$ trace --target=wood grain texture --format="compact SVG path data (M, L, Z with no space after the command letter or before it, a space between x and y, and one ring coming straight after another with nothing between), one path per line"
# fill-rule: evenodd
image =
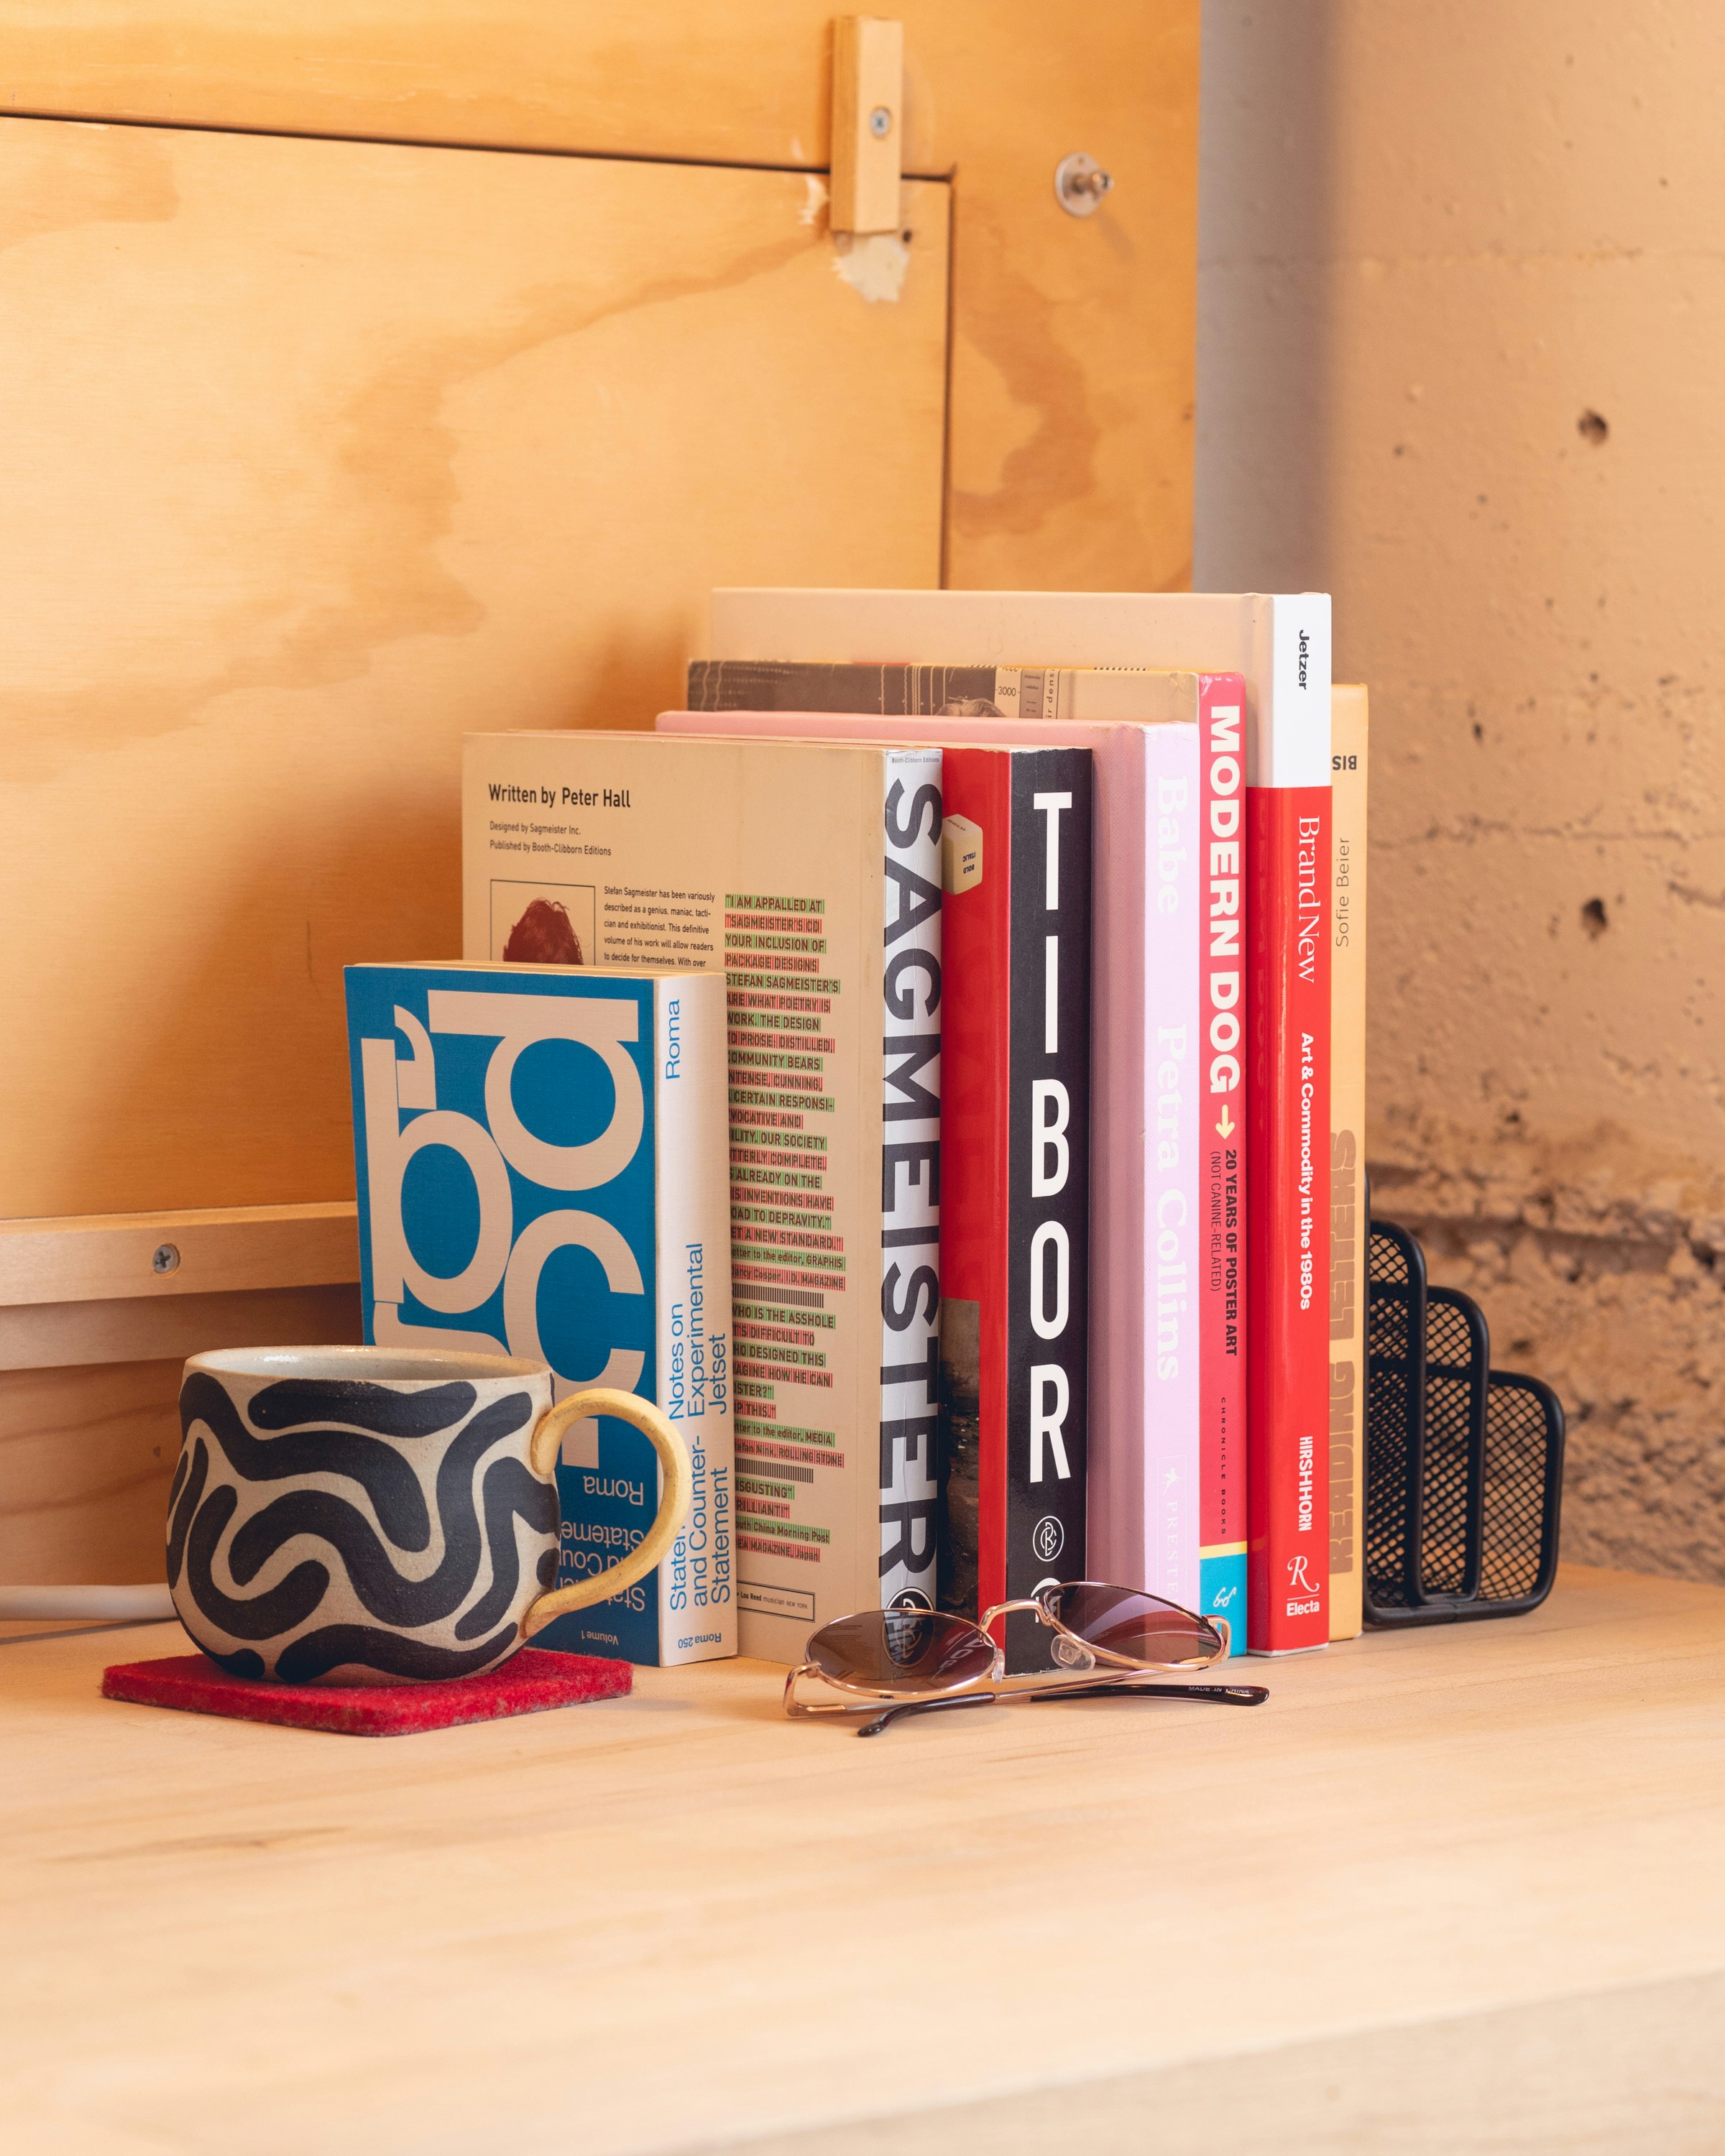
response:
M913 0L901 8L906 56L903 170L954 177L958 199L948 582L975 588L1170 588L1189 580L1195 312L1198 0L1097 0L1077 11L1029 0ZM641 8L621 0L6 0L0 7L0 95L10 110L824 169L830 164L831 7L824 0L752 0L721 10L696 0ZM1054 200L1054 167L1076 149L1095 155L1117 182L1101 214L1075 220Z
M352 1200L329 1203L0 1221L0 1306L135 1296L155 1300L234 1291L296 1287L359 1280L357 1209ZM154 1270L154 1254L170 1245L178 1260L168 1272Z
M0 1370L0 1581L10 1584L134 1583L161 1580L167 1491L181 1446L177 1404L182 1358L66 1368Z
M1571 1570L1533 1619L1365 1639L1269 1671L1271 1703L1254 1712L1107 1703L980 1712L907 1724L875 1743L781 1717L778 1672L751 1662L639 1673L631 1700L382 1745L116 1707L95 1696L102 1664L180 1648L170 1627L0 1648L0 1923L13 1948L0 1968L0 2054L13 2148L391 2155L497 2147L679 2151L734 2147L837 2156L972 2148L1256 2156L1266 2147L1306 2152L1714 2148L1725 2096L1717 2021L1725 1979L1725 1592ZM906 1971L941 2000L937 2027L907 2040Z
M905 187L911 266L897 301L870 303L834 272L819 177L830 162L830 15L811 0L567 7L538 0L0 0L0 108L62 119L0 122L0 398L29 420L0 436L0 588L9 629L0 672L0 824L9 932L0 974L15 1046L0 1067L0 1214L39 1214L313 1201L352 1188L339 969L349 959L448 955L456 948L455 742L472 726L644 722L678 688L716 582L1168 587L1189 575L1194 290L1197 0L1101 0L1076 15L1027 0L927 0L906 13L905 169L944 182ZM1119 182L1101 216L1074 221L1053 201L1053 167L1076 147L1099 156ZM27 1358L91 1334L61 1307L32 1322ZM59 970L74 951L95 987L69 993ZM116 1320L105 1348L138 1344L136 1316ZM482 154L483 144L602 159Z
M357 1283L167 1296L132 1296L0 1307L0 1370L56 1369L96 1363L186 1359L195 1353L238 1346L358 1344L362 1337L362 1315Z
M8 120L0 122L0 201L18 242L0 254L0 403L31 419L0 437L0 588L9 629L0 675L0 839L8 927L0 975L13 1046L0 1066L0 1212L50 1214L321 1200L353 1187L341 968L349 960L451 956L459 949L458 758L465 729L641 721L675 701L709 586L718 581L934 582L938 569L949 188L906 187L912 264L897 304L869 305L835 273L813 181L789 174ZM69 993L60 966L75 951L86 987Z
M991 2156L1038 2156L1075 2140L1085 2156L1445 2156L1484 2150L1494 2156L1715 2156L1725 2142L1725 2083L1714 2035L1725 2013L1725 1976L1638 1984L1400 2026L1381 2025L1317 2041L1063 2087L1022 2091L922 2113L731 2143L738 2156L949 2156L955 2150L988 2150Z

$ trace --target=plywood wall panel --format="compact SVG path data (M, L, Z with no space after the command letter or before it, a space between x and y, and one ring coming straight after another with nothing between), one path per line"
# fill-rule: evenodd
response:
M0 1583L38 1584L142 1583L162 1578L166 1499L181 1444L177 1405L182 1363L163 1360L71 1368L0 1371Z
M350 958L448 955L456 946L456 742L472 726L639 722L674 697L712 583L798 581L1160 588L1185 582L1190 554L1198 0L1097 0L1078 13L1025 0L921 0L906 9L905 170L908 270L896 298L864 300L824 230L831 17L815 0L583 4L522 0L0 0L0 875L9 932L0 957L0 1216L327 1200L352 1188L339 969ZM149 1577L155 1566L176 1363L111 1363L0 1378L11 1508L0 1520L0 1578ZM1082 148L1117 176L1103 214L1076 221L1054 200L1054 166ZM13 1314L42 1355L85 1312ZM116 1317L103 1353L145 1352Z
M719 10L701 0L588 0L573 8L556 0L6 0L0 11L3 105L16 112L711 162L825 167L829 157L832 18L829 0L743 0ZM1075 121L1074 85L1088 85L1091 120L1106 125L1115 113L1162 114L1170 88L1183 103L1195 95L1198 8L1192 0L1096 0L1081 11L1051 11L1039 0L909 0L893 12L904 23L906 71L902 169L919 174L949 173L991 136L1036 145L1045 120ZM1159 82L1135 71L1146 60L1158 65Z
M947 187L906 187L910 265L896 301L870 303L837 274L813 180L789 174L11 120L0 122L0 188L16 242L0 254L0 404L30 419L0 437L0 597L9 632L0 664L0 847L8 932L0 958L9 1048L0 1065L0 1214L29 1214L320 1200L352 1190L340 970L347 961L457 953L459 737L472 727L644 722L678 690L711 583L796 581L934 583L938 574L946 339Z
M1195 278L1199 0L1096 0L1074 10L1034 0L905 0L904 170L953 177L958 200L948 582L1070 588L1167 588L1189 582ZM654 7L532 0L0 0L0 101L14 110L823 169L829 163L830 6L823 0L664 0ZM1054 167L1076 149L1096 156L1117 182L1100 215L1074 220L1055 202Z
M966 103L966 142L957 168L947 583L960 588L1160 590L1189 587L1194 375L1196 11L1146 6L1122 13L1042 10L1040 29L989 41L986 95ZM1096 156L1114 177L1114 189L1093 216L1076 219L1056 201L1052 175L1060 157L1080 149Z

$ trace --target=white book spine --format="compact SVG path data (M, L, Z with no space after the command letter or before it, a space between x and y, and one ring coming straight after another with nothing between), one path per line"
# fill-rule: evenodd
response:
M920 752L892 753L885 762L883 808L882 1085L880 1136L880 1604L932 1609L937 1596L939 1512L939 1215L942 900L940 844L942 817L938 765Z
M655 1016L656 1204L659 1404L685 1442L691 1457L693 1491L686 1526L657 1572L660 1661L667 1666L733 1655L737 1650L734 1534L735 1467L729 1371L732 1300L726 1141L725 984L721 975L689 975L659 988Z
M1330 784L1331 601L1326 593L1249 597L1249 653L1235 665L1246 677L1248 708L1247 784L1285 788Z

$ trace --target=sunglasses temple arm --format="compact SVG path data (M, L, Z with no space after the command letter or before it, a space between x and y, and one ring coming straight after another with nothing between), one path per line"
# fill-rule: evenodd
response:
M860 1697L836 1703L812 1703L798 1700L793 1696L798 1681L805 1676L820 1677L821 1674L812 1663L793 1667L788 1674L783 1693L784 1712L791 1718L853 1717L870 1712L881 1704L878 1695L875 1698ZM929 1701L909 1701L901 1703L904 1707L921 1712L932 1706L984 1703L994 1698L991 1692L963 1697L943 1696Z
M899 1702L888 1707L857 1729L855 1733L860 1737L870 1737L882 1732L893 1721L904 1717L961 1708L993 1705L1000 1696L992 1692L948 1695L925 1700L913 1700Z
M856 1730L859 1736L877 1736L899 1717L965 1707L1022 1701L1045 1702L1117 1697L1146 1697L1240 1707L1260 1705L1269 1698L1266 1688L1255 1686L1153 1685L1134 1681L1126 1676L1087 1684L1065 1684L1002 1694L987 1692L901 1702L887 1708Z
M1055 1686L1024 1692L1019 1697L1038 1702L1119 1697L1148 1697L1235 1706L1254 1706L1264 1703L1269 1697L1266 1687L1254 1686L1225 1686L1193 1684L1147 1684L1125 1679L1088 1684Z
M848 1704L814 1704L798 1700L794 1696L796 1685L801 1677L820 1675L813 1664L805 1663L792 1669L788 1674L783 1693L784 1712L791 1718L809 1718L853 1715L866 1708L869 1702L864 1699Z

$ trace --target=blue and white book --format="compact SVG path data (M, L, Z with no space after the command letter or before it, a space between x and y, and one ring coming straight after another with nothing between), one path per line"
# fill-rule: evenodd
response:
M615 1387L655 1401L685 1438L694 1466L694 1503L667 1562L620 1596L556 1619L534 1644L668 1666L736 1652L725 978L664 968L430 963L349 967L346 979L356 1139L364 1325L367 1342L536 1357L551 1365L557 1398L588 1385ZM657 1511L660 1470L649 1440L614 1418L593 1418L571 1426L557 1474L562 1523L558 1584L604 1568L639 1542Z

